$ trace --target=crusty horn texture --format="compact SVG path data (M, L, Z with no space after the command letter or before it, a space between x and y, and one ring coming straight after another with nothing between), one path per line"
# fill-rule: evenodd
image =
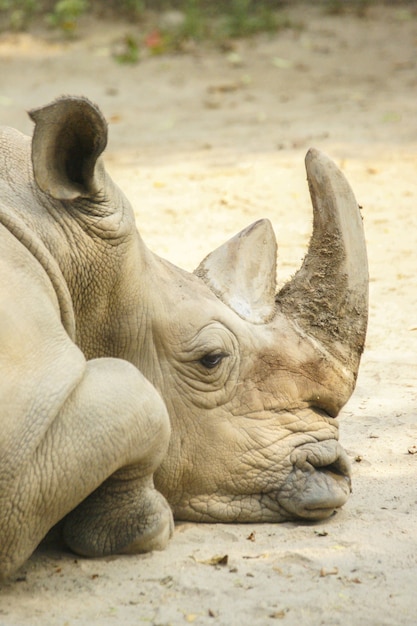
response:
M358 204L344 175L326 155L314 149L310 149L305 158L308 183L314 211L313 232L308 251L301 268L276 296L276 302L279 309L320 342L356 376L365 341L368 313L368 270L366 248L362 220Z

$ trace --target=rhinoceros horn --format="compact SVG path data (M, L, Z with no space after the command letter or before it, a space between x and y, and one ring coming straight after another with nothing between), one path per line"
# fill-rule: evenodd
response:
M358 205L349 184L343 174L327 156L314 149L310 149L305 160L310 193L314 211L313 232L308 251L301 268L292 279L275 295L276 242L269 220L260 220L209 254L195 271L222 300L244 319L253 323L268 323L280 311L295 322L305 333L316 338L345 366L356 375L366 335L368 303L368 275L366 249L362 221Z
M208 255L200 264L194 273L205 281L213 293L243 318L253 323L264 323L271 320L275 312L277 244L271 223L266 219L262 219L251 225Z
M307 333L316 337L353 372L357 371L365 340L368 315L368 265L362 220L357 202L351 188L344 175L328 157L316 150L311 149L306 156L307 177L314 211L313 232L308 251L301 268L290 282L285 285L277 295L276 301L279 308L299 324Z

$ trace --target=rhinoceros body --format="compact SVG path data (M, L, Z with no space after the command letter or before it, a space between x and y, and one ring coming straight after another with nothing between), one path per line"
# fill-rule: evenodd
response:
M0 576L7 577L25 561L52 526L63 519L63 536L71 549L83 555L137 552L164 547L173 531L172 517L200 521L274 521L326 518L345 502L350 491L349 462L338 441L337 414L353 392L365 337L367 317L367 268L361 218L348 182L327 157L313 150L307 154L306 164L314 210L313 234L308 253L299 273L276 294L276 241L269 221L260 220L210 254L191 275L151 253L140 238L129 202L106 174L100 157L107 142L107 126L99 110L85 98L62 98L30 114L36 125L32 140L9 128L0 133Z

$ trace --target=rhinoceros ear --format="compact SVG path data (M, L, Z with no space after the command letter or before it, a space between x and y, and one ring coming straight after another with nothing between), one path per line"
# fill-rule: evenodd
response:
M107 144L107 124L99 109L85 98L69 97L62 97L49 105L29 111L29 115L35 123L35 127L32 142L32 161L35 180L40 189L58 200L73 200L80 197L90 197L99 190L96 171L97 160Z
M265 323L273 318L275 311L276 274L277 243L270 221L263 219L254 223L208 255L197 268L194 273L201 278L218 297L241 317L253 323Z

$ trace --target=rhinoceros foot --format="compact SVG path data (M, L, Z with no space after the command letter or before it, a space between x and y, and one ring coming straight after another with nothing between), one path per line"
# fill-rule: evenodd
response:
M66 517L63 530L64 541L77 554L90 557L104 556L116 553L140 553L163 549L172 535L174 526L172 512L164 497L150 485L127 485L124 491L120 492L120 482L116 477L112 477Z
M297 447L291 456L292 469L279 493L278 500L280 505L288 512L289 516L312 520L324 519L330 516L345 503L351 491L350 464L347 456L340 444L333 439L318 443L310 443Z

